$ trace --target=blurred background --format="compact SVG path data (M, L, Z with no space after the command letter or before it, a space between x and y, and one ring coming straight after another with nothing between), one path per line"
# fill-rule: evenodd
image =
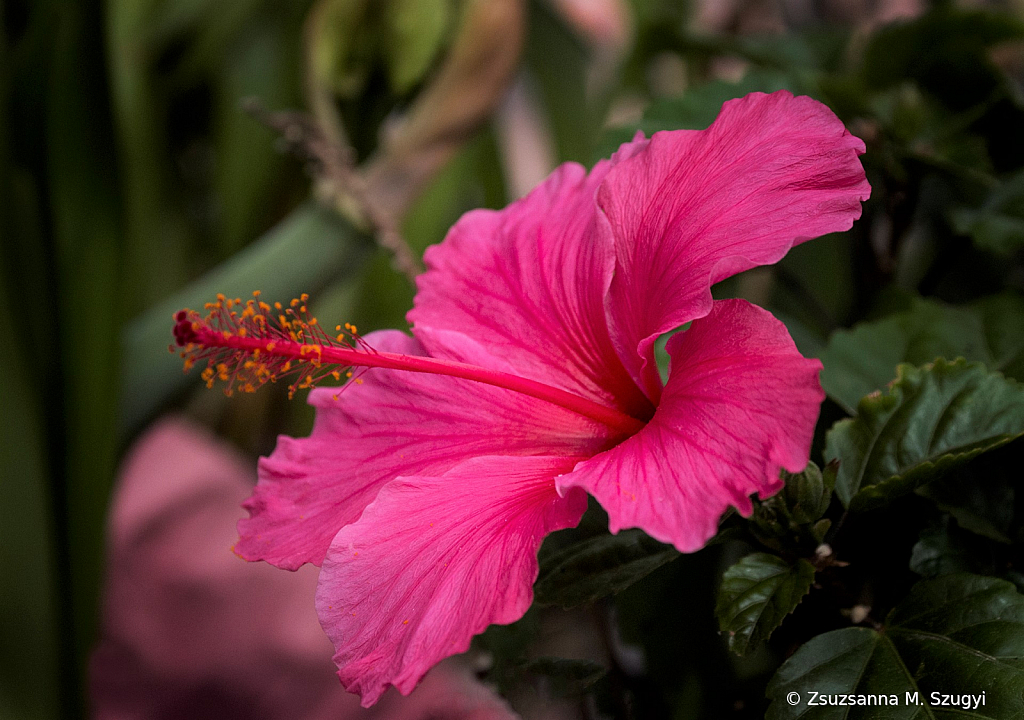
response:
M960 305L1001 289L1024 290L1024 5L1020 1L955 3L920 0L331 0L1 0L0 5L0 567L0 718L153 717L359 717L358 705L333 684L329 653L312 616L312 578L241 565L228 551L258 455L271 452L277 433L304 435L312 424L311 410L276 387L234 398L199 389L168 350L172 312L226 294L285 300L307 291L322 321L355 323L361 331L404 326L422 253L471 207L499 207L524 194L562 160L593 164L641 129L704 128L728 98L785 88L826 102L869 147L864 160L874 192L854 230L801 246L777 266L748 272L716 289L764 305L786 322L805 355L820 355L834 330L910 307L918 296ZM581 611L535 610L515 627L495 629L431 691L465 700L377 710L377 717L438 717L507 712L496 690L524 717L760 717L765 679L780 661L770 648L743 659L729 657L711 621L714 585L726 550L713 548L660 569L644 587ZM576 657L574 666L517 665L521 657ZM596 509L577 533L598 533L602 520ZM595 664L611 670L597 686L587 682ZM842 407L829 401L824 416L842 417Z

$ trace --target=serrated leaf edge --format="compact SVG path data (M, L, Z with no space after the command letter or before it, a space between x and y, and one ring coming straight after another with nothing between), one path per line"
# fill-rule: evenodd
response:
M997 376L1016 388L1024 388L1024 384L978 361L969 361L962 357L950 361L940 357L919 367L904 362L897 366L897 376L888 386L885 393L877 391L862 398L857 406L857 417L840 420L829 429L828 435L853 424L865 413L876 414L892 410L894 402L897 406L904 401L903 385L907 380L924 373L933 371L947 373L962 369L983 368L987 374ZM940 456L917 463L900 474L895 474L867 486L863 485L864 472L876 445L895 413L892 413L873 436L857 472L860 482L857 489L849 499L844 499L837 483L835 491L845 507L853 510L868 509L873 495L886 486L910 474L936 467L946 459L955 459L959 462L966 462L983 453L996 449L1024 436L1024 431L1012 435L1006 434L991 444L960 453L956 447ZM837 458L826 459L826 464ZM859 503L857 497L863 497ZM908 491L912 492L918 485Z
M762 602L762 608L755 619L750 625L752 629L743 645L742 650L734 647L730 638L729 644L730 650L741 656L749 652L752 644L757 645L768 640L772 635L796 609L809 592L812 586L816 572L812 564L801 558L794 564L787 564L785 569L780 572L761 579L747 589L744 594L766 582L785 574L795 573L799 574L798 568L803 564L810 568L811 574L810 581L790 610L783 615L776 624L754 643L750 643L755 630L770 602ZM738 633L722 626L721 606L716 602L715 613L718 619L721 632L732 632L731 637L736 637ZM743 561L758 555L779 559L775 556L768 553L753 553L742 558L727 569L726 572L740 565ZM730 621L735 620L742 611L747 609L756 603L750 603L731 614ZM731 606L735 603L730 602L727 607ZM726 579L722 579L724 587ZM718 595L721 596L721 588ZM774 592L771 597L775 596Z

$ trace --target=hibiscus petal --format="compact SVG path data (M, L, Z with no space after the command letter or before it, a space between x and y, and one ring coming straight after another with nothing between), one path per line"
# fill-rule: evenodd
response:
M780 467L796 473L806 465L816 420L824 395L818 380L821 362L801 357L784 325L767 312L742 300L717 301L709 315L693 322L689 330L672 336L667 346L673 360L670 376L655 416L643 430L621 444L586 461L558 480L559 492L579 487L594 495L609 514L611 531L638 526L659 541L671 543L684 553L698 550L716 532L718 520L730 504L747 516L753 510L749 495L757 491L764 498L781 488Z
M596 422L546 402L495 387L449 377L372 368L344 388L320 388L310 393L310 403L317 407L316 423L309 438L279 437L275 452L259 462L259 484L244 505L251 517L239 521L236 552L246 560L264 560L288 570L306 563L320 564L338 530L357 519L383 485L399 475L440 474L470 456L492 454L557 454L585 456L609 446L611 431ZM424 353L418 342L396 330L369 334L365 339L376 350L417 355ZM468 358L485 361L482 350L469 339L450 332L445 342ZM499 360L490 359L489 366L501 365Z
M780 260L793 245L824 234L850 228L871 190L857 156L865 151L863 141L851 135L828 108L814 100L782 91L769 95L757 93L725 103L718 118L707 130L655 133L646 149L611 169L598 192L598 203L607 215L613 236L618 264L608 300L614 339L626 365L656 402L660 386L653 355L653 342L660 334L707 314L711 308L710 285L738 272Z
M335 644L339 678L349 691L359 693L368 708L391 685L407 695L437 661L468 649L472 636L492 624L507 624L520 618L532 603L532 585L538 573L537 551L546 533L577 525L587 506L586 494L576 490L559 497L552 478L571 469L580 458L552 457L485 457L469 459L441 476L402 477L386 485L358 521L337 533L322 567L316 605L324 629Z
M610 168L644 148L646 140L626 144L611 160L601 162L589 173L574 162L562 165L530 194L501 211L477 210L464 215L441 244L428 249L425 258L428 271L419 278L415 306L408 316L414 332L433 357L448 357L448 348L421 334L424 329L456 331L476 338L491 355L505 358L524 376L553 385L634 414L649 413L653 408L626 373L609 338L604 303L616 262L609 232L594 229L607 221L596 212L595 192Z

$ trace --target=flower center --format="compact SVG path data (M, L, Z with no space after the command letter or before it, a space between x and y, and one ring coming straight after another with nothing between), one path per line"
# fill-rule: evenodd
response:
M311 388L327 377L339 381L344 377L362 381L353 375L360 369L374 367L451 376L503 388L546 401L607 425L628 435L634 434L644 426L644 422L612 408L553 386L509 373L449 360L376 351L360 338L354 325L336 326L333 337L307 312L305 293L285 306L263 302L257 290L251 300L231 299L219 294L216 303L206 303L207 316L185 309L175 315L174 336L178 347L169 350L180 352L187 372L198 361L207 361L202 376L210 388L218 379L227 383L226 394L231 395L233 391L252 392L263 385L287 377L295 378L289 388L290 397L299 389Z

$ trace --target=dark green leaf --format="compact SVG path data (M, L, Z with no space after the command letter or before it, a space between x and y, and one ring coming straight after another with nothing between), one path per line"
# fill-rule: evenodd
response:
M1024 435L1024 386L997 373L989 372L983 365L962 360L950 362L941 359L920 369L909 365L899 365L897 377L888 393L869 395L860 402L857 418L840 421L827 433L825 459L840 461L836 490L843 503L852 509L865 509L886 503L891 498L910 492L923 483L936 479L949 469Z
M920 539L913 547L910 560L910 569L921 576L930 578L957 572L976 570L969 549L963 541L961 534L955 531L955 524L951 523L949 516L945 516L939 525L926 528L921 532Z
M1014 518L1015 496L1014 480L1010 477L1003 458L996 457L999 453L995 453L971 464L960 471L919 487L916 493L934 501L939 508L955 517L960 527L1001 543L1009 543ZM992 458L994 462L987 462L987 458Z
M0 331L5 339L0 345L0 466L4 467L5 479L0 484L0 564L4 578L0 590L0 650L0 713L11 712L11 716L37 719L62 717L60 689L63 672L57 617L67 609L60 606L53 539L55 521L48 475L53 458L48 456L44 420L45 404L28 370L31 364L14 314L0 314ZM8 297L5 273L0 273L0 297Z
M400 94L405 93L421 80L440 51L450 26L453 13L452 0L391 0L384 5L386 41L382 47L387 62L389 78L393 89Z
M992 359L986 362L990 369L998 370L1007 376L1024 381L1024 298L1016 294L1003 294L985 298L971 305L972 309L980 316L986 342Z
M216 89L213 121L216 129L216 161L214 170L219 213L216 235L221 257L227 257L243 248L277 219L287 188L282 186L282 169L292 164L275 146L273 134L241 109L247 98L256 98L270 109L292 107L302 104L294 85L298 69L293 58L298 52L288 35L289 28L280 24L265 23L256 25L240 35L224 58Z
M766 716L770 720L813 720L854 716L862 720L917 720L965 717L1003 719L1024 717L1024 599L1008 581L959 573L917 583L904 601L889 614L882 632L864 628L848 628L823 634L806 643L780 668L766 690L772 702ZM852 716L849 707L808 706L813 693L885 696L892 704L858 707ZM934 693L954 696L983 695L984 703L965 712L955 707L932 706Z
M1012 15L982 11L965 11L944 7L932 11L917 19L888 26L874 35L864 52L864 77L871 86L880 88L889 87L912 79L954 108L965 108L983 101L1003 82L1000 73L988 57L987 50L997 43L1024 37L1024 26Z
M125 251L116 147L109 109L101 3L91 2L59 7L60 18L49 41L49 85L36 91L46 96L46 163L49 217L57 296L55 322L61 334L60 407L53 409L63 436L51 439L50 450L60 478L57 520L62 524L62 561L67 567L68 586L61 588L60 604L74 651L62 657L65 680L73 684L83 678L97 630L102 579L107 502L117 463L117 400L115 379L118 375L117 342L124 299L123 262Z
M567 25L560 15L547 3L531 3L524 58L548 117L560 160L590 161L593 140L600 123L595 121L601 114L593 112L586 91L586 81L590 51L587 46Z
M638 530L625 530L616 535L601 535L570 546L542 561L539 577L534 587L537 602L571 608L623 590L679 555L677 550L654 540Z
M983 362L990 368L1019 379L1024 371L1024 301L1019 296L1007 294L988 298L970 305L958 307L927 300L915 300L911 309L873 322L862 323L849 330L841 330L834 333L820 356L823 362L822 383L830 397L852 413L861 397L884 387L895 376L896 366L901 363L921 365L940 357L962 357Z
M791 565L777 556L765 553L756 553L747 556L726 570L715 607L720 629L728 635L728 648L740 655L744 655L768 637L796 607L809 590L814 580L815 568L803 558Z
M370 70L378 30L368 0L329 0L315 8L315 21L309 26L313 29L310 41L311 68L316 81L331 89L341 97L354 97L362 90Z
M1009 254L1024 247L1024 172L1018 172L994 189L981 207L977 208L964 207L953 210L952 217L954 226L958 232L971 236L978 246L1002 254Z

